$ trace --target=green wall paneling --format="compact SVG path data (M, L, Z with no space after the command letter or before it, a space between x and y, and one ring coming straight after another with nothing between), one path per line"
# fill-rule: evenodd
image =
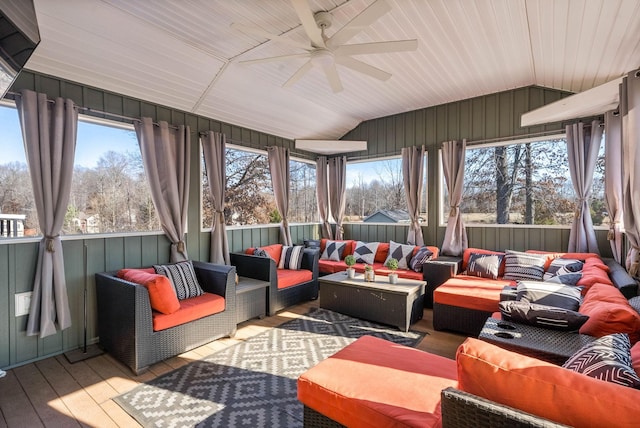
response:
M13 256L10 256L14 248L7 245L0 245L0 317L10 317L6 320L0 320L0 368L9 365L10 361L10 333L12 326L12 318L14 303L14 293L15 287L11 278L15 273L15 269L10 269L10 265L14 265Z

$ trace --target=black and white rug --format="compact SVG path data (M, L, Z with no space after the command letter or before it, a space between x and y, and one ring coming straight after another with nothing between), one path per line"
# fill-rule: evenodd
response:
M119 405L145 427L302 427L303 405L297 401L297 377L309 368L336 352L363 335L371 335L414 347L425 334L414 332L402 332L395 328L364 321L323 309L315 309L307 314L264 332L201 360L196 361L114 398Z

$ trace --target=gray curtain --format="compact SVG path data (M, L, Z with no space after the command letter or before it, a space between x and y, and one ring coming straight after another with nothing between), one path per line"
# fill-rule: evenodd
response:
M424 240L422 230L419 221L419 216L423 186L424 172L424 164L425 146L419 146L417 147L409 147L401 149L403 179L410 221L407 239L407 243L420 246L424 245Z
M289 150L283 147L273 146L267 148L269 166L274 195L277 209L282 219L281 228L282 243L285 245L292 245L291 235L288 220L289 194L290 173L289 164Z
M335 240L340 240L344 239L343 221L346 202L346 197L345 193L346 189L346 156L341 157L334 157L329 160L329 184L330 206L332 216L336 222Z
M581 122L566 126L566 139L569 168L577 200L575 215L570 232L568 250L570 252L591 252L599 255L599 251L591 217L589 205L595 168L602 137L603 130L599 121L594 119L590 126L586 126Z
M155 125L150 118L144 118L134 124L141 151L145 173L148 180L151 192L151 196L163 230L171 242L170 262L175 262L189 259L184 239L187 217L189 186L190 160L190 130L188 126L170 126L164 120Z
M444 240L442 246L442 254L451 255L461 255L468 246L468 239L460 211L464 182L465 155L466 147L466 139L461 142L457 141L450 141L442 143L442 159L443 173L448 191L450 211L447 222Z
M71 326L71 317L66 286L63 252L60 235L68 205L73 171L78 117L72 100L59 98L50 103L45 94L25 90L15 99L22 130L25 149L34 195L39 225L44 236L40 242L31 303L26 332L28 336L38 335L42 338L57 333L57 328L63 330Z
M637 167L640 162L640 69L636 69L625 77L620 87L620 112L622 124L621 128L623 149L623 168L624 176L623 180L624 208L624 225L627 238L630 247L626 259L626 266L630 274L635 277L640 277L640 171Z
M332 229L329 223L329 196L327 176L327 156L319 156L316 163L316 176L317 198L318 210L320 218L320 230L322 238L333 239Z
M621 131L621 120L619 111L614 112L610 111L605 114L605 196L610 223L607 237L610 243L611 249L615 260L620 263L622 260L622 233L623 209L623 165Z
M230 265L227 235L224 214L224 207L226 184L226 136L221 133L210 131L201 137L201 139L207 176L212 202L213 215L211 229L210 256L210 262L220 264Z

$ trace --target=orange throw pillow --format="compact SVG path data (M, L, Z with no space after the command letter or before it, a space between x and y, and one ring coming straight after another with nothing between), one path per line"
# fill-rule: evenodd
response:
M176 294L169 280L166 276L160 275L153 273L153 274L141 269L123 269L118 272L117 276L122 279L139 284L148 289L151 307L155 310L164 314L172 314L181 308Z

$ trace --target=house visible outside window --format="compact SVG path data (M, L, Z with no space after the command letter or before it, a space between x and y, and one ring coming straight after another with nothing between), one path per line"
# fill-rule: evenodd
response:
M408 224L409 220L402 171L402 159L397 157L378 160L348 163L346 167L346 197L345 222L359 222ZM421 224L427 225L427 167L427 156L425 155L425 165L423 189L420 212Z
M81 115L79 118L72 184L68 207L62 230L63 235L150 231L160 231L160 226L150 196L149 187L143 170L140 151L133 126L104 120L98 120ZM3 154L0 161L0 237L19 236L41 236L18 116L14 103L0 106L0 121L3 131L0 141L0 149ZM8 226L7 218L19 218L20 225Z
M463 222L467 225L489 225L506 224L570 226L574 217L576 198L570 176L566 143L564 135L489 145L467 146L465 162L464 189L461 206ZM609 225L604 195L604 138L600 150L593 181L592 195L589 203L594 226ZM441 175L442 186L441 215L442 224L445 224L449 210L447 190Z

